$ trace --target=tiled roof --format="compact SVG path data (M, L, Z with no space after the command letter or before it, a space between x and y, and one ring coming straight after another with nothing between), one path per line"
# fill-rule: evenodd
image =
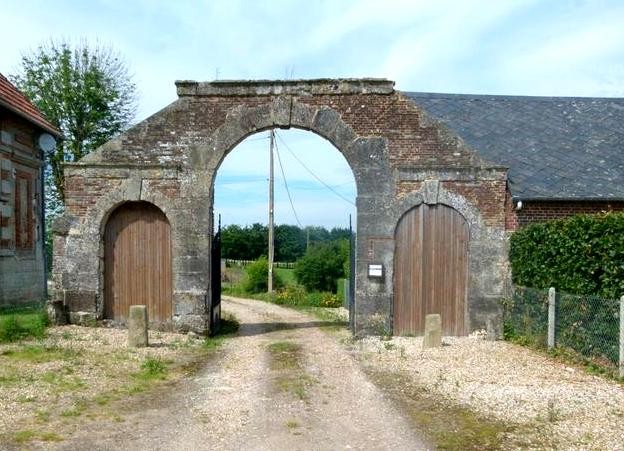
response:
M47 120L44 117L34 105L5 77L0 72L0 105L10 110L28 120L44 130L56 136L60 136L60 131Z
M580 98L501 96L415 93L403 92L432 117L444 123L489 162L509 167L509 186L514 198L529 200L624 200L624 98Z

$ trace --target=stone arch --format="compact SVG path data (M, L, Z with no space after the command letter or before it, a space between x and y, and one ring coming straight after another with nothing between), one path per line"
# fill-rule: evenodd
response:
M269 105L250 106L240 105L231 109L224 121L205 141L191 148L189 157L210 170L213 184L216 172L227 155L239 144L251 135L274 128L295 128L311 132L330 142L344 157L353 173L358 193L366 191L366 183L370 183L373 176L378 182L390 182L387 141L383 137L369 136L360 136L354 132L351 126L343 120L339 112L328 106L314 107L299 102L293 97L277 97Z
M471 328L480 327L496 310L496 301L502 297L505 261L504 200L506 171L483 160L404 94L394 90L392 81L372 79L329 79L319 80L176 82L179 99L78 162L65 165L66 215L55 223L55 299L69 311L71 321L101 315L102 298L100 274L102 251L100 244L102 229L111 210L124 201L136 199L151 201L165 213L172 226L174 289L173 326L183 330L206 331L210 298L210 269L214 175L226 154L248 135L271 128L296 128L310 131L330 141L343 154L353 173L357 188L357 247L355 332L365 332L389 326L392 317L394 232L401 214L418 203L442 203L459 210L470 224L471 278L470 282ZM381 264L385 269L383 277L368 277L369 263Z

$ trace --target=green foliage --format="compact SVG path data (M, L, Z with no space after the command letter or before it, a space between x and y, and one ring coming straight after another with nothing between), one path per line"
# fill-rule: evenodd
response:
M9 310L0 311L0 342L13 342L31 337L36 338L42 338L48 325L48 317L42 307L27 308L20 308Z
M578 294L595 295L607 298L620 298L624 293L624 213L607 213L599 215L580 215L567 219L532 225L518 231L511 236L510 258L514 284L539 288L555 287L560 291Z
M262 256L246 268L247 275L247 279L244 287L246 292L255 293L266 292L268 288L268 261L266 257ZM284 285L282 280L278 273L274 271L273 274L273 287L276 291Z
M294 272L296 280L301 284L309 291L320 291L335 292L338 279L344 277L344 261L348 260L349 252L349 245L347 240L339 240L315 245L310 248L303 257L296 262Z
M262 256L268 255L268 231L267 227L258 223L252 224L254 225L242 227L238 225L229 225L221 229L221 248L223 257L231 259L255 260Z
M349 238L349 229L343 228L334 228L330 230L317 226L310 226L303 228L293 225L276 225L275 230L275 261L284 262L294 262L305 254L308 244L313 245L321 243ZM224 258L240 260L255 260L263 255L268 255L268 231L267 226L257 223L250 226L229 225L222 228L221 235L222 254Z
M141 372L135 374L135 378L144 380L163 379L165 378L167 370L167 365L162 359L158 358L151 357L147 357L141 364Z
M22 56L21 71L10 78L14 84L35 104L48 120L62 131L64 140L45 159L51 167L56 188L63 200L63 181L62 164L66 161L75 161L127 128L134 117L136 109L136 88L122 59L111 49L98 46L89 46L85 41L75 46L65 41L51 41L47 44L39 46L35 51Z

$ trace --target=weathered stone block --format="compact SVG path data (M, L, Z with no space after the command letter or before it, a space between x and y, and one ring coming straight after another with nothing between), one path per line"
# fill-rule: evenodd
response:
M436 347L440 347L442 344L442 323L440 314L428 314L425 318L425 328L423 340L423 349L426 349Z
M144 347L148 346L148 318L147 307L144 305L131 305L129 309L128 326L128 347Z
M66 308L70 311L96 312L96 293L92 292L66 290L64 293L64 297Z

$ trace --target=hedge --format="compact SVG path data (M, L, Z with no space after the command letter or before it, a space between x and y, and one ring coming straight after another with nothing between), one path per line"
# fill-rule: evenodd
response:
M579 215L566 219L531 225L517 231L511 237L510 259L514 284L538 288L556 287L560 291L584 295L594 295L614 299L624 295L624 213L605 213L598 215Z

